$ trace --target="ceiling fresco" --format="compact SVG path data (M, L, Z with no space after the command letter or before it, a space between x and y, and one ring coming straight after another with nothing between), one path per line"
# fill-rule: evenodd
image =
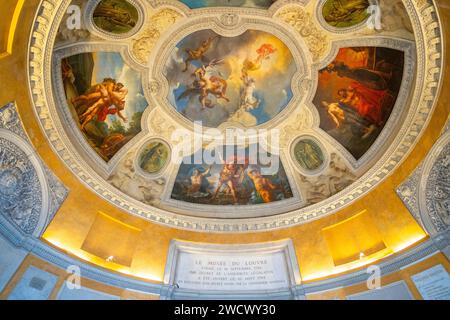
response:
M219 224L231 221L236 224L254 219L267 228L279 227L279 217L288 217L289 223L300 223L334 211L364 194L383 179L403 157L393 154L404 142L398 133L412 128L411 123L424 99L412 89L424 85L424 48L421 30L413 31L411 19L422 21L412 1L327 0L315 1L262 0L230 1L98 0L72 0L57 6L58 18L50 27L48 52L52 72L42 71L47 81L43 83L52 123L58 123L55 140L61 141L62 157L77 175L102 196L131 213L159 222L194 229L197 222L210 219ZM65 22L75 18L71 7L80 8L80 24L75 29ZM180 139L190 145L177 162ZM235 135L232 140L222 140L232 128ZM202 140L196 139L200 123ZM416 137L421 128L415 127Z

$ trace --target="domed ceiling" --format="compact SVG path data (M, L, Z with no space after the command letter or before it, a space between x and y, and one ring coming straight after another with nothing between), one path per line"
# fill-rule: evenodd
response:
M277 1L255 0L238 1L94 0L53 1L46 0L38 17L30 52L30 78L37 115L54 149L73 172L96 193L128 212L158 223L189 229L223 232L273 229L301 223L332 213L364 195L391 173L407 154L420 134L432 110L434 93L441 76L437 35L426 32L426 26L435 22L418 10L421 1L323 0Z

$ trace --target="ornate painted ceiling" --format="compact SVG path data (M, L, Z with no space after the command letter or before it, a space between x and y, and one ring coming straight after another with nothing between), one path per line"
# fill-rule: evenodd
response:
M128 212L155 222L180 228L215 232L265 230L290 226L331 214L368 193L399 165L417 141L433 110L435 94L441 79L441 34L435 31L440 23L419 1L324 0L320 1L260 0L235 1L97 0L45 0L37 17L30 52L30 79L36 113L45 132L55 151L80 180L105 199ZM220 140L230 132L235 135L225 142ZM250 159L253 150L259 150L257 159Z

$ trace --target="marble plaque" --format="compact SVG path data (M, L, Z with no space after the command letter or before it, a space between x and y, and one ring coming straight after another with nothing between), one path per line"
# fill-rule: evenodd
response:
M441 265L437 265L437 266L417 274L411 277L415 285L419 291L422 296L424 300L450 300L450 277L448 273L445 268Z
M173 241L169 253L169 258L166 266L165 283L176 286L183 290L235 292L270 291L285 290L301 282L294 250L291 240L252 245L214 245Z

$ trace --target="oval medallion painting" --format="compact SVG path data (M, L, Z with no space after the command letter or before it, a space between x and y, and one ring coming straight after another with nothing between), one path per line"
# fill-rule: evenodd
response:
M61 78L67 100L67 111L71 114L87 142L104 161L109 161L129 142L141 131L141 122L143 114L148 105L144 95L141 83L141 75L127 64L119 52L111 52L95 51L77 54L64 58L61 62Z
M311 172L315 171L319 169L323 166L325 159L324 155L321 149L317 143L311 139L301 139L295 144L294 149L294 156L295 160L298 164L303 170Z
M165 75L169 83L169 95L168 99L176 110L191 121L201 121L204 126L216 127L225 122L237 123L248 127L260 125L272 119L286 107L292 98L291 81L297 69L293 56L288 47L274 35L261 31L249 30L239 36L231 37L221 36L211 30L201 30L186 37L177 44L165 69Z
M370 4L369 0L327 0L323 6L322 13L325 20L329 25L338 28L346 28L351 27L357 25L361 23L368 18L370 14L367 10L371 4Z
M130 32L137 24L139 17L138 10L129 2L125 0L101 0L93 12L93 20L95 25L103 31L114 34L125 34Z
M147 173L152 175L160 173L169 161L170 151L167 145L160 141L156 140L147 144L147 145L141 152L139 158L139 165L142 170Z

